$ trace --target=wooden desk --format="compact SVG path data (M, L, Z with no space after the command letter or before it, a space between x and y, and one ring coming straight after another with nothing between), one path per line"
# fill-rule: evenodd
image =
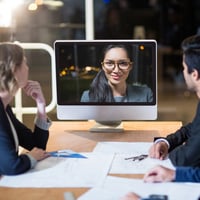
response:
M88 130L94 125L94 121L85 122L87 121L73 122L62 122L53 122L50 131L50 137L48 142L47 151L50 151L58 149L67 149L65 148L71 149L75 151L81 152L88 151L88 152L92 151L96 144L100 141L121 141L128 142L126 141L135 142L149 142L153 141L153 138L159 136L165 136L168 134L173 132L179 128L182 124L181 122L177 122L173 121L169 122L157 121L123 122L124 130L126 130L122 133L99 133L89 132Z
M47 147L47 151L50 151L60 149L71 149L75 151L81 152L92 151L96 144L100 141L115 141L144 142L148 142L152 141L154 136L165 136L181 127L182 123L178 121L170 121L166 122L162 121L124 122L123 123L124 128L126 132L120 133L92 133L87 131L93 126L94 122L93 121L85 122L87 121L71 122L58 122L54 122L50 130L50 136ZM0 187L0 200L14 200L18 199L23 200L64 200L64 192L68 191L73 192L76 198L88 190L87 188L6 188Z

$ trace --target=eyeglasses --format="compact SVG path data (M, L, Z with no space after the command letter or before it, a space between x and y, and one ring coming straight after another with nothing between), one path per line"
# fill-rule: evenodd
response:
M109 60L111 61L105 61L100 63L105 67L105 68L109 70L113 70L115 67L117 65L119 69L124 70L130 69L129 68L132 63L133 62L121 60L122 61L116 61L118 62L113 61Z

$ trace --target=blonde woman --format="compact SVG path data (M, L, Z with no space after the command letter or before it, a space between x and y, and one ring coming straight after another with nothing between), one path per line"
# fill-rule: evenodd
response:
M46 103L39 83L35 81L28 80L28 73L29 69L27 65L26 60L23 49L18 45L13 43L5 42L0 44L0 175L14 175L23 173L32 168L36 165L37 161L44 159L49 156L45 150L49 135L48 129L51 124L47 117L45 110ZM37 114L35 118L35 126L33 131L28 128L18 120L13 113L11 108L9 104L11 103L15 95L19 88L22 88L24 93L34 100L36 104L37 108ZM18 147L21 146L27 150L28 150L28 153L19 155L18 152Z

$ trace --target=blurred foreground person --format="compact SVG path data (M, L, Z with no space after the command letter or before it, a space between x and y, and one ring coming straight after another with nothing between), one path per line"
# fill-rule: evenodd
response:
M147 172L144 176L144 182L153 182L157 183L160 182L172 182L170 181L177 182L200 182L200 168L184 167L177 167L175 170L171 169L158 165L159 166L156 166ZM133 192L131 192L127 194L122 198L119 200L167 200L167 196L165 195L151 195L147 198L143 198Z

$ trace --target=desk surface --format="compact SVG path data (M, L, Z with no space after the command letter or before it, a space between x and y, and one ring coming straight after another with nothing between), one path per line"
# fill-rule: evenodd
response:
M88 151L88 152L92 151L96 144L100 141L108 141L141 142L152 142L154 137L165 136L173 132L179 128L182 124L181 122L169 121L170 122L156 121L151 121L129 122L123 122L124 132L120 133L101 133L89 132L89 129L96 123L92 121L86 122L87 121L71 122L62 122L53 122L50 131L50 137L48 143L47 150L50 151L58 149L67 149L65 148L71 149L75 151L81 152Z
M99 133L89 132L88 130L94 125L93 121L85 122L87 121L69 122L65 122L57 121L52 124L50 131L50 135L47 147L47 151L51 151L61 149L71 149L75 151L82 152L88 152L92 151L96 144L100 141L105 141L144 142L151 142L154 137L165 136L181 127L182 123L178 121L151 121L129 122L123 122L123 126L125 131L122 133ZM74 193L75 197L79 196L89 189L85 188L40 188L42 189L34 188L6 188L0 187L0 200L14 200L20 198L20 200L42 200L64 200L64 192L70 191ZM139 174L138 177L142 177Z

